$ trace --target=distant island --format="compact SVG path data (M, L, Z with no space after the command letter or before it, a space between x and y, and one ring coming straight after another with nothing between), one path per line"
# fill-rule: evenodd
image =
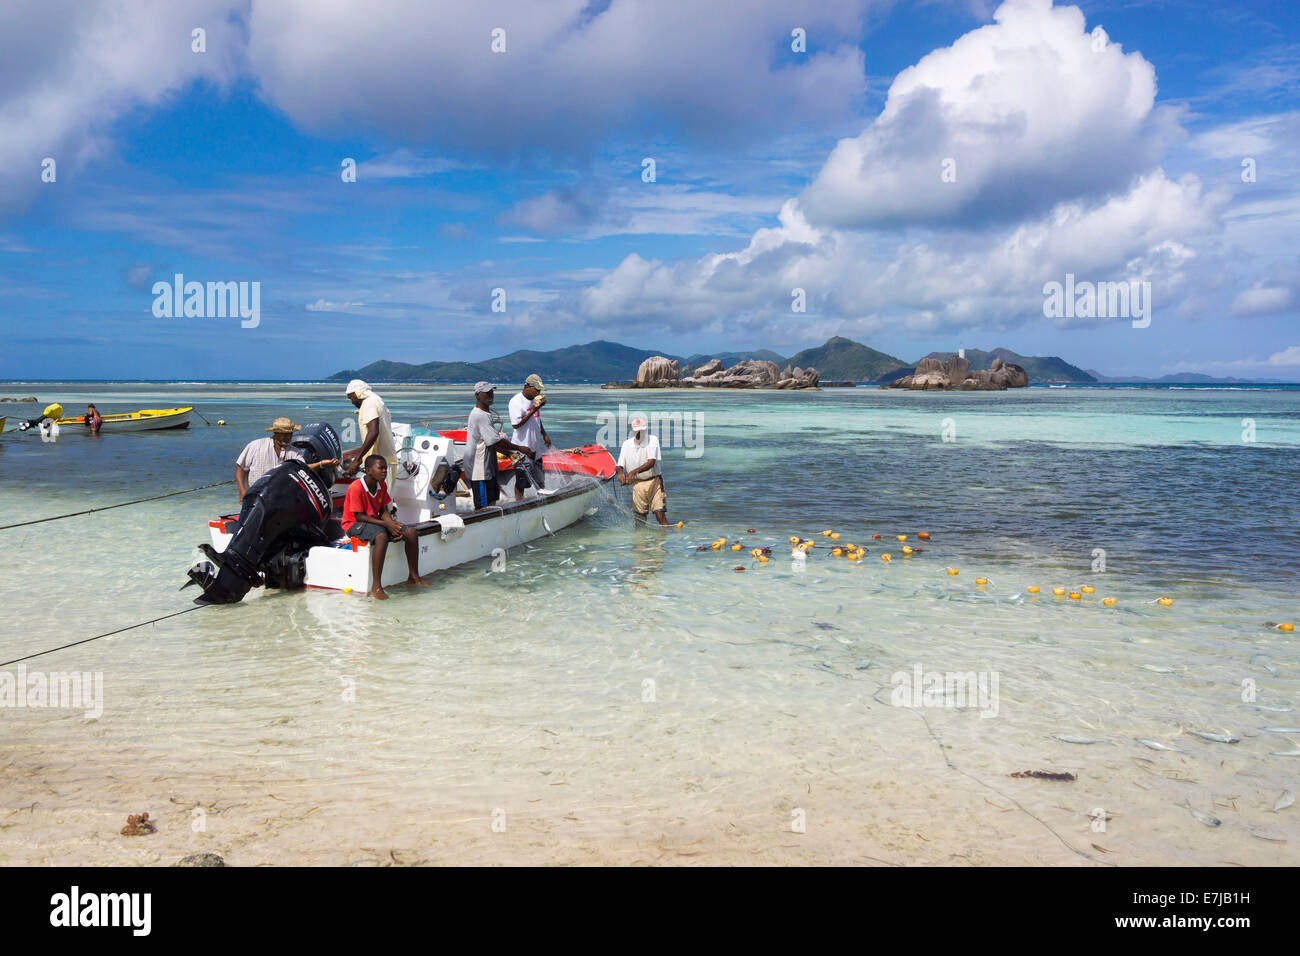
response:
M780 367L815 369L824 385L835 381L883 385L914 374L924 358L946 363L955 353L933 352L910 363L845 337L835 336L819 347L805 349L787 357L766 349L698 354L682 357L601 340L548 351L522 350L478 362L430 362L419 364L382 360L330 375L328 381L346 381L356 377L375 382L442 384L487 380L510 384L521 383L528 374L537 373L548 383L597 384L634 381L644 360L659 355L678 363L683 379L713 359L728 367L744 362L770 362ZM1058 356L1024 356L1004 347L991 350L963 349L972 371L989 370L996 360L1023 368L1031 384L1295 384L1286 382L1214 378L1191 372L1157 378L1111 377L1072 365Z

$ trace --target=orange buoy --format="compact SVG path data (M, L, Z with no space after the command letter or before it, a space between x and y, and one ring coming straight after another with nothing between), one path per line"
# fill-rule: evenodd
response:
M1162 606L1172 606L1173 602L1172 598L1165 596L1161 596L1156 602Z
M947 570L947 573L952 576L958 575L959 572L958 569L949 567Z
M1026 591L1031 594L1036 594L1040 592L1040 586L1029 586Z
M930 540L931 536L929 532L918 532L917 537L921 540Z

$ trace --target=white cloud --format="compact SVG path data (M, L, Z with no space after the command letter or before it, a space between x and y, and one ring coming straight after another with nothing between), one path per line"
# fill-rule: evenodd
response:
M166 94L199 77L224 84L235 76L242 53L242 33L229 14L245 9L248 3L225 0L139 0L51 0L37 4L0 4L0 156L0 168L8 173L0 182L0 211L20 208L39 188L53 188L73 177L86 160L106 150L106 138L113 122L133 106L158 104ZM55 159L58 180L53 186L41 183L41 163L46 156ZM191 51L191 29L205 28L207 53Z
M663 119L691 139L740 135L751 138L847 116L865 91L864 56L856 46L868 9L888 6L886 0L723 0L702 5L692 0L618 0L602 5L576 0L429 3L425 0L260 0L251 7L248 53L264 96L299 125L315 132L366 129L417 140L433 139L483 150L518 153L522 146L576 153L613 130L652 129ZM779 43L798 24L819 38L818 52L778 57ZM505 53L491 51L493 29L505 30Z
M868 334L890 326L929 336L980 326L995 329L1042 322L1043 284L1069 274L1095 282L1128 279L1152 282L1156 314L1168 316L1207 280L1199 241L1220 234L1229 191L1205 188L1196 175L1170 179L1158 165L1160 144L1175 138L1163 119L1153 124L1154 73L1138 54L1123 55L1113 43L1097 54L1077 9L1054 9L1040 0L1012 0L999 9L996 24L975 30L899 75L884 111L861 138L841 141L809 190L782 205L777 227L759 229L741 250L677 262L650 261L633 254L588 289L563 301L577 319L615 327L651 318L675 331L763 329L770 337L797 322L803 328ZM915 182L916 170L878 165L876 146L892 157L944 150L960 140L979 161L958 172L959 191L943 196L936 158L927 184ZM793 289L806 292L808 313L791 313ZM977 222L971 211L1000 204L1000 213ZM897 231L896 222L949 227ZM1100 324L1105 319L1057 320L1060 325ZM908 118L934 121L928 130L909 127ZM1078 156L1095 167L1081 175Z
M1154 167L1167 146L1182 134L1172 109L1155 109L1155 68L1138 53L1125 54L1113 41L1097 52L1078 7L1053 7L1050 0L1009 0L996 11L996 22L969 32L951 46L934 51L900 73L891 85L884 110L860 136L840 141L800 200L808 220L820 225L859 228L898 224L1009 221L1046 210L1061 200L1104 196L1125 189L1135 176ZM952 159L955 179L944 181L945 161Z

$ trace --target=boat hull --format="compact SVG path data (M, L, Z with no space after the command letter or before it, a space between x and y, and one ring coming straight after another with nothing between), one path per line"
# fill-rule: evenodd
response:
M193 407L172 409L152 409L126 414L103 415L100 432L127 432L181 429L189 427ZM64 428L74 428L88 433L89 428L84 421L84 416L60 418L57 423Z
M604 478L579 477L552 493L513 502L513 484L502 484L502 504L475 512L459 513L464 530L448 530L446 537L439 518L415 525L419 539L419 573L423 576L486 557L507 555L511 549L557 532L592 514L607 500ZM317 546L307 553L305 586L350 591L363 594L372 588L370 548L353 540L343 546ZM382 587L398 584L409 577L403 545L390 541L381 575ZM215 551L223 551L233 535L225 531L225 520L210 521L210 533Z

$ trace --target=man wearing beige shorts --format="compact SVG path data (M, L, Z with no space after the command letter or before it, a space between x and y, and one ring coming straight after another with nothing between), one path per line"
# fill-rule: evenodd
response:
M617 463L617 478L622 485L632 485L633 510L639 521L644 521L648 512L653 512L660 526L667 526L666 507L666 492L659 464L661 449L657 437L649 435L646 421L638 416L630 422L631 434L622 446Z

